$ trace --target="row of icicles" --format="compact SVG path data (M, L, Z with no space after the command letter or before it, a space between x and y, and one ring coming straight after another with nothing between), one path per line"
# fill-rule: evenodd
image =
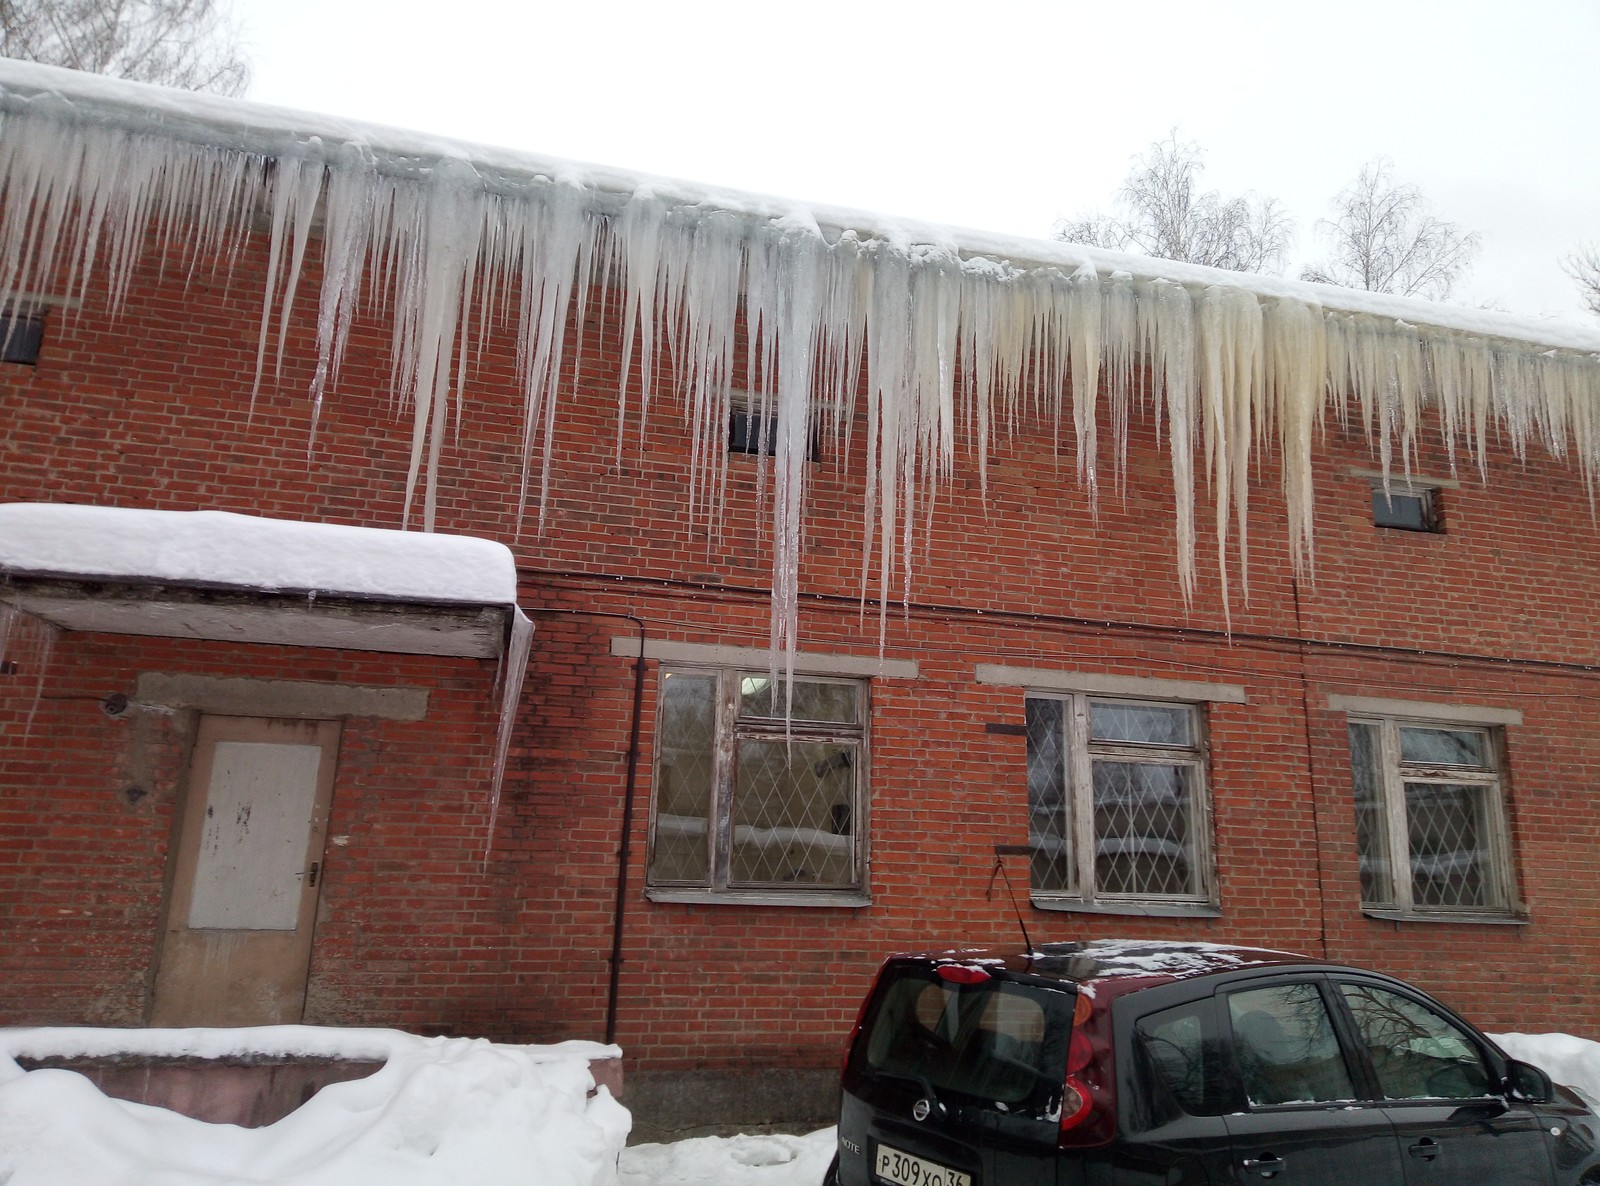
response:
M469 364L493 328L513 325L524 405L519 516L548 499L555 428L584 344L568 340L569 311L601 283L621 290L624 389L618 392L617 451L657 408L651 379L663 350L692 439L690 514L715 529L723 513L728 419L740 370L777 438L760 498L770 501L774 554L772 647L793 653L807 458L814 432L848 435L864 397L867 461L862 596L909 596L916 529L965 448L984 482L991 438L1031 421L1069 427L1078 478L1092 502L1100 485L1101 422L1110 419L1110 455L1121 472L1130 412L1143 406L1164 431L1173 482L1178 572L1184 597L1196 594L1195 495L1204 477L1212 498L1224 612L1232 583L1246 580L1248 473L1252 451L1274 448L1281 460L1291 556L1298 570L1312 561L1312 443L1327 409L1364 425L1387 472L1406 465L1428 423L1482 466L1495 430L1520 454L1531 440L1575 461L1590 489L1600 460L1600 357L1342 311L1222 284L1202 288L1124 273L963 257L953 245L905 244L822 230L798 213L776 219L533 176L509 182L457 158L405 170L359 144L313 140L271 152L238 146L242 131L217 125L215 143L126 128L86 103L38 109L11 93L0 132L0 299L50 292L73 298L102 283L116 312L143 252L179 243L194 264L227 268L264 221L269 252L256 381L282 364L287 324L308 252L321 255L311 432L323 399L333 394L356 309L384 309L393 322L393 391L412 428L406 516L420 494L422 526L434 527L439 464L452 416L470 417ZM1229 528L1237 530L1237 576L1230 569Z

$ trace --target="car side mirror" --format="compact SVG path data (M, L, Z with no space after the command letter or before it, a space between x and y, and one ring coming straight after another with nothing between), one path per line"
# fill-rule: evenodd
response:
M1549 1103L1554 1095L1554 1085L1549 1075L1540 1068L1528 1063L1513 1059L1508 1061L1505 1082L1506 1094L1518 1100L1531 1103Z

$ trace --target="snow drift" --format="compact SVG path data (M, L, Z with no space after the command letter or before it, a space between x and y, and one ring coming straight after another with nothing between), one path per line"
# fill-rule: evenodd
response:
M610 1186L632 1120L602 1086L591 1096L590 1058L618 1057L618 1049L582 1041L543 1047L496 1045L480 1039L421 1038L391 1030L343 1030L288 1026L232 1030L0 1030L0 1180L12 1186L104 1186L133 1182L171 1186L245 1182L288 1186L339 1186L367 1182L396 1186L510 1185L536 1179L547 1186ZM60 1069L21 1070L15 1057L130 1053L210 1057L244 1053L310 1055L384 1061L383 1067L367 1078L328 1085L284 1119L259 1129L206 1123L160 1108L107 1098L84 1076Z

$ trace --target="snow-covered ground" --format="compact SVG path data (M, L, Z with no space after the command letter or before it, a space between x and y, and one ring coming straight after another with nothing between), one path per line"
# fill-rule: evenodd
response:
M60 1031L0 1030L0 1182L10 1186L341 1186L368 1182L394 1186L495 1186L533 1182L546 1186L819 1186L835 1146L833 1128L802 1136L769 1135L701 1138L624 1148L630 1117L603 1087L592 1094L588 1060L616 1052L587 1042L541 1047L508 1046L470 1039L424 1039L389 1031L328 1031L283 1026L273 1039L300 1053L328 1053L332 1041L348 1057L383 1058L385 1065L369 1078L329 1085L287 1118L258 1130L204 1123L166 1110L105 1097L82 1075L61 1070L22 1071L13 1056L61 1052ZM1504 1034L1496 1038L1510 1054L1535 1063L1594 1102L1600 1099L1600 1044L1563 1034ZM217 1056L226 1041L259 1047L266 1031L142 1031L164 1035L171 1052ZM131 1031L84 1031L72 1053L102 1053L125 1046Z

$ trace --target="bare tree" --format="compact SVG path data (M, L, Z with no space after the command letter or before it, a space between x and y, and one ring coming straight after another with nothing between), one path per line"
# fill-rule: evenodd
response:
M1600 242L1591 242L1580 247L1562 261L1563 268L1573 279L1578 286L1581 298L1590 313L1600 317Z
M248 87L250 71L223 0L0 0L0 55L187 89L239 95Z
M1363 166L1357 178L1333 202L1335 218L1317 222L1317 230L1329 243L1332 252L1326 263L1303 269L1301 279L1378 292L1445 300L1478 251L1479 237L1435 216L1421 191L1414 185L1396 183L1392 177L1392 161L1381 156Z
M1146 155L1137 157L1118 196L1122 217L1097 213L1057 223L1055 238L1116 250L1131 250L1154 256L1238 271L1269 271L1281 267L1293 224L1273 199L1249 195L1225 199L1218 191L1196 192L1204 154L1197 144L1179 141L1175 130L1166 140L1153 143Z

